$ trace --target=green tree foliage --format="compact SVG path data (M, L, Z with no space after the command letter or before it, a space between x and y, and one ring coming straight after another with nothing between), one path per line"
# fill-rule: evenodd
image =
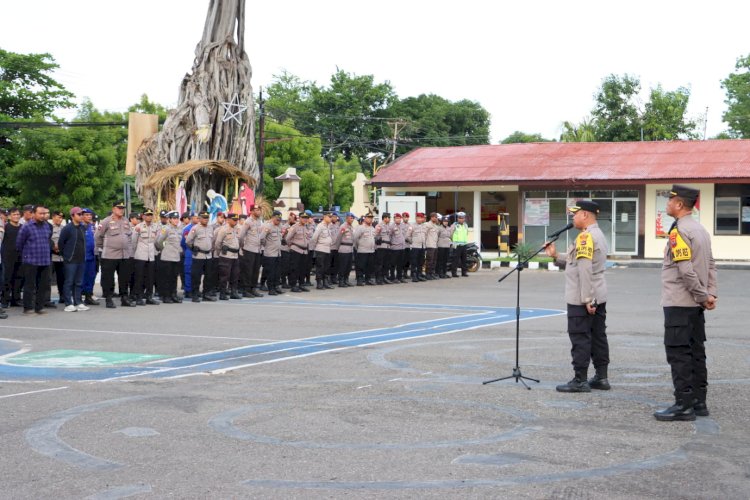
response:
M129 107L127 112L132 112L158 115L159 122L162 124L167 117L169 109L160 104L151 102L146 94L142 94L139 102ZM127 118L126 114L123 118Z
M389 110L389 115L406 120L405 126L399 136L399 142L403 143L405 147L400 148L398 152L403 153L420 146L447 146L485 144L489 144L490 115L479 103L468 100L452 102L442 97L432 94L423 94L416 97L408 97L393 104Z
M734 138L750 138L750 55L738 57L735 67L735 72L729 74L721 83L726 92L726 98L727 110L722 117L723 121L727 123L729 127L729 135Z
M674 91L666 91L659 85L650 91L650 100L646 104L642 119L643 135L644 140L674 140L682 138L693 139L697 138L696 123L686 117L686 112L691 90L681 87Z
M279 123L294 127L297 122L302 123L312 115L310 108L310 93L314 83L303 81L298 77L284 70L280 75L274 75L272 83L266 90L265 110L267 117Z
M597 140L606 142L629 141L635 141L640 140L640 117L638 108L636 104L636 100L641 88L639 79L628 75L621 76L609 75L604 79L600 88L595 97L595 106L592 113Z
M507 137L500 142L500 144L526 143L543 142L553 142L549 140L544 138L538 133L532 134L527 133L520 131L515 131Z
M59 67L50 54L18 54L0 49L0 114L8 118L44 118L51 117L54 110L60 108L71 108L75 106L71 100L74 96L48 74Z
M589 118L583 120L579 125L568 121L563 122L563 130L560 139L561 142L594 142L597 140L594 125L591 119Z
M6 170L11 185L17 191L16 202L21 203L45 203L54 208L67 209L74 205L91 207L102 213L109 207L108 203L117 195L122 184L122 175L118 166L116 144L122 135L119 130L76 127L68 129L24 129L21 134L18 147L21 160Z

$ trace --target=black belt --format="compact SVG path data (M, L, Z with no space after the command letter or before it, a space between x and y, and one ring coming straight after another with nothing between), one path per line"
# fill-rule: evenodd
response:
M341 241L340 246L353 246L353 244L351 243L346 243L342 242Z
M210 250L206 251L196 248L195 247L192 251L195 253L200 253L205 254L207 255L212 253L212 251Z
M291 246L298 247L296 248L306 251L310 250L306 247L303 247L294 243L291 243Z
M233 249L229 248L225 250L229 251L227 252L235 253L239 253L240 249L239 248L237 249Z

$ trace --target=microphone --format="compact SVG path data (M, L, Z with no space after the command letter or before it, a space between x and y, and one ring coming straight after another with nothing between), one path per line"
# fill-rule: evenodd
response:
M571 222L566 225L566 226L551 234L546 237L548 241L554 238L558 237L558 236L574 227L574 224Z

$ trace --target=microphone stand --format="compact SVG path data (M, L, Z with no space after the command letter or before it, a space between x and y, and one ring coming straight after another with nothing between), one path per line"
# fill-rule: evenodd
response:
M519 364L520 325L520 280L521 272L529 261L543 250L550 244L556 241L567 229L559 231L551 236L548 242L523 261L521 261L521 254L518 255L518 263L515 269L511 270L498 280L500 283L513 273L517 271L517 291L516 314L516 332L515 355L515 364L511 375L490 380L484 381L483 385L509 379L515 379L516 383L521 382L528 390L532 389L526 384L525 380L533 381L539 384L540 380L524 376L521 372Z

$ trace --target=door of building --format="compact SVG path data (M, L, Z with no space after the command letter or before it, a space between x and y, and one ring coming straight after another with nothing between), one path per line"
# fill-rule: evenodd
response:
M638 203L636 198L632 199L614 198L614 211L612 223L612 246L609 253L616 255L638 255Z

